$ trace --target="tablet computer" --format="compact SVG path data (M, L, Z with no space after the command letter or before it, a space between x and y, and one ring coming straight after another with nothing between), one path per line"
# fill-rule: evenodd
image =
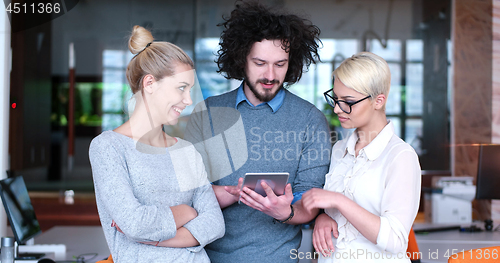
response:
M266 197L267 195L261 184L262 181L266 182L273 190L276 195L283 195L288 179L290 173L246 173L244 179L243 183L242 188L246 186L251 189L263 196Z

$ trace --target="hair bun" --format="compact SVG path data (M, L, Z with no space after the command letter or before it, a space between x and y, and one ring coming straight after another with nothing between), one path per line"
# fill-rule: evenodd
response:
M131 53L135 55L141 51L146 47L148 43L152 42L154 39L150 31L141 26L137 25L133 27L133 30L129 40L128 46Z

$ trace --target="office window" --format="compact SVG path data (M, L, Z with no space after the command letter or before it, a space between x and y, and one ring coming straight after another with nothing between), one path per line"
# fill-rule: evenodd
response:
M379 41L372 39L371 46L371 51L385 59L388 63L391 71L391 89L386 110L387 116L393 123L396 130L396 134L412 146L419 155L422 152L421 147L421 141L423 129L422 111L423 99L423 44L422 40L387 40L387 48L383 48Z
M406 64L406 70L405 79L406 83L405 102L405 135L404 140L408 143L413 146L419 156L422 152L422 145L421 145L423 133L423 118L422 120L423 111L423 41L419 39L406 41L406 61L403 62Z
M236 86L230 86L231 82L225 78L220 74L216 72L218 70L217 65L215 62L216 57L216 53L219 47L219 38L201 38L196 40L195 47L195 63L198 79L204 98L215 95L221 94L234 88Z
M132 94L128 86L125 74L128 63L133 56L130 52L122 50L104 50L103 55L103 74L102 97L102 121L101 125L102 131L111 130L123 124L128 118L125 107L127 101L131 98Z

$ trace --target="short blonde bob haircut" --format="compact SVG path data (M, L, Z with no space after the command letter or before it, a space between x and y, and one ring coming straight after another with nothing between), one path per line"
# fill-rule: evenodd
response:
M169 42L153 42L154 39L150 31L140 26L135 25L129 40L129 49L134 56L129 63L126 70L126 76L132 91L134 94L137 92L142 90L142 81L145 76L150 74L158 81L165 77L174 75L176 66L180 63L188 65L194 69L194 64L190 57L179 47Z
M386 61L379 56L369 52L360 52L346 59L334 70L333 75L334 78L340 80L345 86L354 90L366 96L371 96L369 100L372 100L382 93L387 97L388 97L390 89L391 75L389 67ZM384 104L383 110L385 110L385 106Z

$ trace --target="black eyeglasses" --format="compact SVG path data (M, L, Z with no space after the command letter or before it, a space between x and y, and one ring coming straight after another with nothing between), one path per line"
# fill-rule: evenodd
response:
M333 88L329 90L325 92L324 91L324 95L325 99L330 106L334 108L335 108L336 103L342 111L348 114L350 114L352 111L352 106L366 99L371 97L370 95L364 98L354 102L348 102L343 100L339 100L331 96L329 93L333 91Z

